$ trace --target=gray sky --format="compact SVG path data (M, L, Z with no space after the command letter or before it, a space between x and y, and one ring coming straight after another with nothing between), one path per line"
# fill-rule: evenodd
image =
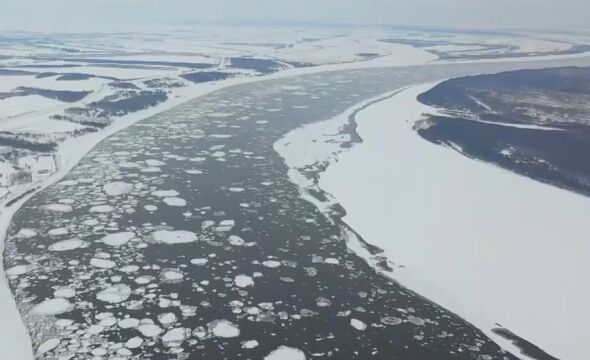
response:
M48 30L71 31L101 30L106 31L127 25L148 24L156 22L183 23L189 22L226 23L303 23L336 24L409 25L442 27L467 28L511 27L526 28L580 29L590 27L590 0L374 0L212 0L208 1L196 0L0 0L0 30Z

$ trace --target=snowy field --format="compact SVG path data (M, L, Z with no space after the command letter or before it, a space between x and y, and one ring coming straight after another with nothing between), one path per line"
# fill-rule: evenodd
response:
M346 210L345 222L359 233L367 242L384 250L384 254L394 265L393 278L463 317L485 331L487 335L510 348L508 343L490 331L499 325L530 341L549 353L563 359L581 360L586 358L585 340L590 330L590 287L578 277L589 271L590 245L587 240L588 223L586 214L590 213L590 202L587 198L513 174L490 165L465 158L453 150L434 145L420 138L412 128L421 115L434 110L415 101L417 95L430 89L433 84L411 87L388 100L370 106L357 115L358 132L365 142L344 153L321 175L319 186L331 194Z

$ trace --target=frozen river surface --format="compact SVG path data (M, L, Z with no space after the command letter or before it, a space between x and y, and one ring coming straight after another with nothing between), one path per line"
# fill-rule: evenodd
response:
M340 221L338 208L331 218L300 196L300 189L288 177L288 168L272 146L290 131L305 124L332 118L355 104L404 86L470 74L524 67L517 62L492 65L470 64L332 72L240 85L221 90L145 120L103 141L63 180L31 198L15 216L7 238L5 258L7 273L38 358L73 358L210 359L479 359L513 359L472 325L378 273L347 247L347 227Z

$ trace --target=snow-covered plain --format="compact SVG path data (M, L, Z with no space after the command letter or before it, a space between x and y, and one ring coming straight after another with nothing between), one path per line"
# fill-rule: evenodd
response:
M366 242L384 249L384 254L394 265L392 277L412 289L470 321L507 349L514 350L508 342L491 332L499 324L559 358L581 360L586 358L585 340L590 332L590 286L579 277L589 271L590 244L587 239L590 202L587 198L516 175L493 166L463 157L454 150L434 145L420 138L411 127L422 114L434 111L415 100L417 95L431 88L432 83L410 88L387 100L370 106L357 115L358 133L365 141L344 153L321 174L319 186L333 196L348 211L343 221L360 234ZM358 243L351 242L350 246L370 262L374 262Z

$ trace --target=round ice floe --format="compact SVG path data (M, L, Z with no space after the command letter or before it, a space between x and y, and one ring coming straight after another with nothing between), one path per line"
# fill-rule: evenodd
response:
M198 175L204 173L200 170L196 169L186 169L184 170L187 174L194 175Z
M163 330L158 326L154 324L152 324L146 323L148 324L143 324L138 327L138 329L142 335L143 335L147 337L154 337L159 335Z
M237 286L241 288L242 288L255 285L253 280L252 277L242 274L240 274L235 277L234 281L236 285Z
M326 258L324 261L326 264L337 265L339 264L339 260L334 258Z
M54 291L54 297L59 298L71 298L75 296L76 295L76 291L73 289L69 287L60 287Z
M167 197L163 199L163 202L170 206L181 207L186 206L187 202L183 199L178 197Z
M146 168L142 168L141 171L143 173L156 173L161 172L161 168L159 167L144 167Z
M225 320L218 320L209 323L208 326L210 332L216 337L231 338L239 336L240 332L239 328L234 324L229 321Z
M33 265L29 264L24 264L26 265L17 265L6 270L6 275L10 277L11 276L19 276L25 274L29 272L35 268Z
M59 319L55 321L55 325L58 327L63 328L65 328L72 325L74 322L73 320L69 319Z
M41 355L46 353L54 349L60 344L60 340L58 339L51 339L44 342L38 347L37 351L37 355Z
M166 347L171 347L178 346L185 340L189 337L191 333L191 329L179 328L173 328L166 332L162 337L162 341Z
M57 251L59 252L72 250L89 246L89 243L85 241L75 238L59 241L49 246L48 249L51 251Z
M228 241L231 245L236 246L243 246L245 242L242 238L236 235L231 235L228 237Z
M139 164L132 162L121 162L120 164L119 162L119 167L124 168L139 168L140 166Z
M231 231L231 230L235 225L235 221L230 219L226 219L228 220L222 220L216 228L217 231L222 232L226 232Z
M108 205L95 205L97 206L92 206L89 210L90 212L101 213L105 213L113 211L114 209L112 206Z
M139 266L135 265L128 265L119 269L119 271L126 273L133 273L138 271L139 270Z
M132 318L126 318L124 319L123 319L118 322L118 326L123 329L134 328L138 327L138 326L140 322L138 319Z
M142 276L136 277L134 281L138 284L141 285L145 285L155 280L156 278L153 276L147 275Z
M153 159L147 159L149 160L145 160L146 165L150 167L156 167L165 165L165 163L161 161Z
M208 260L209 259L203 258L195 258L190 261L192 265L202 266L206 264L207 264Z
M157 206L153 205L145 205L144 208L147 211L152 212L157 210L158 208Z
M116 284L101 291L96 295L97 299L105 302L112 303L118 303L127 300L131 294L132 291L130 287L124 284Z
M158 320L162 325L166 326L171 324L177 321L177 318L175 314L171 312L167 313L165 313L158 315Z
M257 340L247 340L249 341L245 341L241 342L241 347L244 349L251 349L255 348L259 346L259 344Z
M391 316L388 316L381 318L381 323L388 325L398 325L402 323L403 321L402 319L395 317Z
M103 189L106 194L110 196L118 196L123 195L129 193L133 190L133 184L128 183L124 182L111 182L104 185Z
M158 191L153 191L151 194L152 196L165 198L166 197L175 197L179 195L179 194L177 191L173 190L156 190Z
M69 312L73 310L74 305L67 300L62 298L55 298L53 299L49 299L42 302L34 306L32 311L37 314L42 315L57 315Z
M354 319L354 318L350 320L350 325L357 330L362 331L364 331L367 327L367 325L363 322L357 319Z
M285 346L281 346L272 352L263 359L266 360L306 360L306 356L302 351L298 349Z
M132 232L121 232L117 233L109 234L102 238L103 239L99 240L107 245L115 247L121 246L125 244L135 236L136 235Z
M34 230L26 228L23 228L19 230L19 231L15 236L19 238L31 238L36 236L37 234Z
M106 269L108 269L112 268L116 266L115 262L110 260L97 258L94 258L90 260L90 264L95 267Z
M150 235L154 242L172 245L175 244L190 243L195 241L198 239L196 234L193 232L181 230L174 231L164 230L156 231Z
M83 221L83 224L90 226L95 226L99 224L99 221L96 219L88 219Z
M70 212L72 211L72 207L68 205L60 204L51 204L43 206L42 207L42 208L49 211L60 212Z
M134 337L130 339L125 343L125 347L129 349L135 349L139 347L143 344L143 339L139 337Z
M408 316L407 320L412 323L419 326L423 326L425 323L424 319L417 317L413 316L409 315L411 316Z
M48 233L51 236L56 236L65 235L69 233L69 232L66 228L60 227L62 228L57 228L49 230Z
M169 283L178 283L182 281L184 276L183 272L177 269L163 269L160 273L159 277L162 282Z
M265 267L272 268L276 268L280 266L281 266L281 262L274 260L267 260L262 263Z

